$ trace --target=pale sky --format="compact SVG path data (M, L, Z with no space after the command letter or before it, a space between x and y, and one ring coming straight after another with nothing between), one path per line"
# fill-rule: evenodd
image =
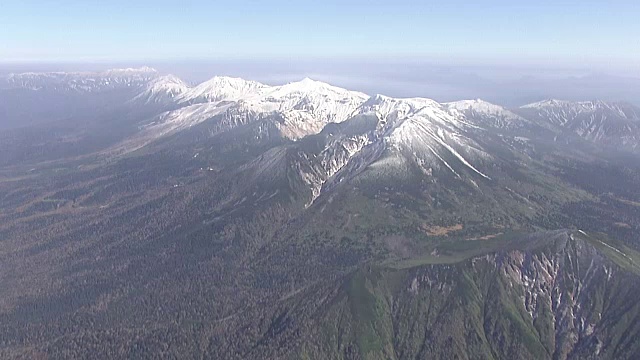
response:
M579 1L546 0L526 1L500 0L461 1L357 0L292 1L288 0L260 1L236 0L232 1L98 0L0 0L0 62L169 61L208 59L303 58L322 57L326 58L389 59L428 58L437 62L454 62L460 64L501 64L581 66L637 71L640 60L640 0Z

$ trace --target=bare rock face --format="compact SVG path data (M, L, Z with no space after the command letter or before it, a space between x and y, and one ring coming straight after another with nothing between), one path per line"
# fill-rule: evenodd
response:
M347 323L339 325L335 331L342 332L341 341L353 344L364 358L411 358L431 355L444 358L473 356L501 358L544 359L600 359L619 358L632 359L640 345L633 340L640 330L633 325L627 327L625 318L637 317L640 307L636 301L640 280L636 269L626 267L620 258L613 259L609 251L638 254L631 249L613 249L593 235L572 231L554 231L525 236L513 249L476 256L460 262L419 266L403 270L382 269L355 274L348 281L345 294L329 300L330 309L317 320L320 324L333 323L337 315ZM316 347L318 340L311 337L309 348L328 358L350 348L345 344L328 352Z

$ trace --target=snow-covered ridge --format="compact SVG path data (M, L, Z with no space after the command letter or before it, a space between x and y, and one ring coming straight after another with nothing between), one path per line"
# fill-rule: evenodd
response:
M463 100L452 102L442 104L452 109L463 110L471 110L480 111L488 113L500 113L506 110L503 107L490 103L481 99L475 99L471 100Z
M216 76L209 80L202 83L187 91L175 100L181 103L194 103L213 102L225 100L233 101L237 101L255 96L257 96L269 87L263 84L254 81L250 81L239 78L220 76Z
M256 110L266 112L275 112L281 114L284 119L281 129L285 136L295 139L319 132L329 123L339 123L351 117L353 113L367 98L365 94L340 88L321 82L308 79L270 88L258 101L249 101L249 106Z
M522 126L528 121L511 111L501 106L490 103L480 99L474 100L464 100L442 104L454 114L457 114L466 118L471 122L477 125L483 126L489 126L497 128L512 128Z
M493 104L483 100L479 99L473 100L464 100L452 102L442 104L450 109L454 109L461 112L467 111L471 111L483 114L508 118L519 118L519 116L507 109L501 106Z
M601 109L616 110L625 107L629 107L629 105L621 102L607 102L599 100L589 101L571 101L551 99L541 101L521 106L522 109L540 109L538 110L557 108L571 109L575 111L593 111Z
M164 103L169 102L188 91L190 89L189 85L176 76L170 75L165 75L152 80L147 86L147 88L133 99L134 102L142 102L146 104L157 103Z
M312 201L318 196L325 182L334 176L370 146L388 149L393 154L415 163L428 174L439 169L470 181L490 178L483 170L484 163L492 161L490 157L467 133L476 127L467 122L464 116L433 100L424 98L408 98L398 99L380 95L371 97L359 92L347 90L307 78L300 81L278 86L270 86L252 81L228 77L215 77L177 95L173 101L178 108L155 117L144 125L143 137L131 143L140 147L156 138L189 128L205 121L216 118L212 125L217 135L235 127L266 121L279 130L281 136L295 140L321 132L329 123L341 123L347 120L358 121L360 115L373 120L371 126L346 126L358 130L328 140L325 148L311 157L319 163L301 174L303 181L313 188ZM233 118L234 114L245 114L241 121ZM386 160L382 159L375 164L383 164Z
M143 146L156 139L194 126L211 119L240 114L241 120L218 121L215 126L217 131L221 132L256 121L268 121L279 130L281 136L295 140L320 132L328 124L332 122L338 123L350 118L354 112L368 97L364 94L335 87L325 83L308 79L279 86L271 86L239 78L217 76L194 87L188 87L183 81L171 76L163 76L150 82L142 93L133 99L143 104L158 103L169 106L170 110L140 122L144 131L128 140L128 144L135 143L137 148Z
M598 100L592 101L572 101L553 99L548 99L528 104L521 106L521 108L534 108L536 109L554 107L565 107L569 106L574 107L578 107L586 109L591 109L603 106L606 106L607 103Z
M534 112L539 116L546 116L550 120L563 125L570 123L575 119L581 116L592 116L596 114L600 120L607 120L607 118L615 117L620 119L635 120L640 120L640 110L629 104L621 102L607 102L598 100L592 101L574 101L555 100L546 100L522 106L520 109L528 112Z
M230 101L246 110L258 114L271 114L276 115L283 120L277 124L284 136L293 139L298 139L307 135L318 133L329 123L343 121L349 118L358 107L369 97L365 94L340 88L318 81L307 79L279 86L270 86L257 82L231 77L217 76L177 95L175 101L178 106L219 103L226 106Z
M456 158L463 157L467 163L487 157L475 143L465 140L465 133L474 129L513 129L531 125L559 129L566 128L589 140L612 143L621 139L624 144L635 144L640 136L640 110L626 104L597 101L576 102L556 100L547 100L531 104L512 110L481 100L465 100L441 104L428 98L394 98L382 95L370 96L307 78L284 85L272 86L248 80L220 75L194 86L190 86L177 77L171 75L161 76L154 68L142 67L106 70L102 72L58 72L11 74L6 79L10 87L84 94L89 93L101 94L106 91L127 90L125 94L133 105L160 105L158 113L147 119L140 119L140 124L145 124L146 137L152 140L154 132L159 137L193 126L216 117L227 109L248 116L250 121L267 121L272 128L277 128L281 136L294 140L318 133L330 123L340 123L360 114L373 114L378 118L376 138L386 137L392 145L397 139L419 153L432 153L437 161L443 150ZM228 126L241 126L232 121ZM445 145L454 145L450 150ZM429 147L418 144L429 143ZM160 110L171 110L165 113Z
M157 73L158 71L154 68L146 66L141 66L143 67L133 68L116 68L107 70L106 73L130 73L128 74L135 73Z
M392 116L401 118L411 114L415 113L424 108L442 108L442 105L433 100L425 98L394 98L378 94L377 94L366 101L359 110L360 113L373 112L377 114L382 118L386 118Z
M256 107L263 108L267 111L286 110L297 106L301 108L305 105L299 103L305 99L311 105L319 105L323 102L327 103L333 101L345 104L355 101L359 105L369 97L365 94L340 88L318 81L307 78L300 81L278 86L270 86L257 82L231 77L217 76L200 84L186 92L176 101L194 103L225 101L241 101Z
M454 177L463 178L468 173L487 179L491 179L476 166L490 160L491 156L482 150L480 146L468 136L468 132L476 127L467 122L464 116L450 111L447 106L426 98L393 98L382 95L375 95L362 104L354 113L374 116L379 120L376 129L368 139L388 150L385 156L372 163L372 174L402 174L407 164L414 163L429 177L435 169L453 173ZM349 158L356 155L349 154Z
M540 102L522 106L519 110L523 115L543 123L551 124L565 131L573 132L586 140L618 148L622 147L633 150L638 149L640 145L640 110L629 104L618 102L592 101L582 101L576 102L557 100L545 100Z

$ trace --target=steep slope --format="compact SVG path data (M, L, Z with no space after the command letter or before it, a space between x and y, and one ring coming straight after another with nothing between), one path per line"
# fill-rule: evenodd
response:
M273 88L261 99L255 103L248 104L263 111L270 111L282 114L283 121L280 128L285 137L293 139L299 139L307 135L318 133L329 123L339 123L350 117L355 109L367 99L366 95L358 92L350 91L306 78L301 81Z
M481 150L476 142L469 137L468 129L472 127L464 118L451 113L443 106L429 99L394 99L378 96L368 102L363 108L363 112L374 112L379 115L386 128L385 141L388 145L389 154L379 164L381 172L388 171L383 165L393 165L393 160L400 156L406 160L411 160L428 174L432 167L440 168L444 167L450 170L454 175L459 176L453 167L447 162L446 158L455 158L457 163L486 179L490 178L477 169L471 162L491 159L490 155Z
M509 110L503 107L478 99L476 100L465 100L442 104L452 111L457 111L463 114L466 118L471 120L475 124L479 126L490 127L501 129L514 129L529 125L529 121Z
M259 95L269 87L254 81L248 81L244 79L220 76L216 76L209 80L202 83L187 91L176 99L177 102L183 104L193 104L209 102L230 101L238 101L245 98L250 98Z
M601 145L636 150L640 145L640 110L628 104L620 103L611 103L600 101L574 102L554 100L547 100L523 106L518 111L521 115L541 123L549 123L560 128L569 133L576 134L582 138Z
M97 118L105 118L109 121L122 115L114 115L141 92L146 92L150 83L158 77L158 73L152 68L143 67L138 69L116 69L99 72L64 72L11 74L5 79L0 80L5 82L7 86L0 86L0 129L26 128L43 124L53 124L64 123L61 127L74 129L90 123ZM130 113L149 116L145 111L146 103L138 103L126 110Z
M240 102L253 111L265 113L274 112L279 112L286 116L293 117L292 121L298 120L302 121L314 119L325 124L329 122L339 122L345 119L368 97L364 94L335 87L328 84L306 78L300 81L280 86L269 86L253 81L249 81L238 78L224 77L217 76L197 86L178 97L176 101L181 104L214 103L225 101L231 101Z
M173 102L173 100L190 90L190 87L178 77L171 75L164 75L166 76L161 76L151 81L147 86L145 90L133 98L132 102L139 105L158 104L168 104Z
M364 167L370 170L368 174L374 177L396 174L401 178L408 176L407 167L414 167L421 170L424 176L438 176L432 173L443 169L448 173L461 179L460 174L472 173L480 178L489 179L489 177L478 170L469 161L489 161L490 156L479 149L478 145L465 133L466 125L462 119L447 112L442 106L431 100L425 99L394 99L378 96L367 101L353 112L357 115L345 121L332 123L317 135L307 137L292 145L304 154L305 167L298 163L289 165L293 168L310 169L300 173L301 180L307 183L312 193L309 205L320 195L325 185L329 187L357 175ZM470 184L474 183L473 178L469 178ZM453 167L458 167L459 174Z
M181 92L181 94L172 98L174 109L165 112L139 123L140 133L128 139L109 152L123 153L133 151L156 140L206 121L218 121L223 113L227 119L219 122L219 131L226 131L236 127L256 122L269 121L277 128L281 136L288 139L297 140L309 135L319 133L328 123L345 121L366 98L364 94L346 90L308 79L280 86L270 87L256 82L226 77L216 77L195 87ZM153 83L151 87L138 97L147 99L156 91ZM166 94L166 83L164 79L161 83Z
M640 264L637 252L624 247L619 249L592 235L580 232L558 231L531 235L502 245L504 250L473 254L475 248L482 252L489 248L477 243L461 244L440 248L440 255L433 256L422 265L405 269L381 268L374 267L355 272L333 293L326 294L322 304L312 307L315 311L306 327L314 329L300 346L298 356L317 359L399 359L433 357L437 358L558 359L634 359L640 350L640 344L633 340L640 336L640 328L634 321L640 314L640 307L637 303Z
M405 209L395 214L389 213L394 221L371 220L365 214L350 220L352 225L364 229L377 221L380 226L397 226L405 231L414 231L424 225L421 216L434 218L426 227L448 227L464 223L464 232L490 231L519 224L537 225L537 218L547 216L549 210L580 199L591 199L588 194L570 186L548 172L548 168L536 159L553 150L538 144L491 132L472 124L464 117L431 100L425 99L397 99L375 96L356 110L357 115L343 122L328 124L321 133L284 145L285 150L272 153L295 155L280 158L279 162L273 162L270 155L252 165L262 169L278 163L270 172L276 174L283 168L292 170L287 178L292 184L307 184L301 187L295 186L295 198L302 199L309 210L310 223L329 217L320 223L336 221L330 214L346 214L344 209L359 203L368 208L368 201L378 205L378 212ZM254 187L262 188L272 176L256 177Z

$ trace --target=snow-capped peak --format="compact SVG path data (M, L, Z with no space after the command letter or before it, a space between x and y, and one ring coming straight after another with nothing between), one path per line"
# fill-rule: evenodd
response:
M521 106L522 109L538 109L561 108L570 108L577 111L592 111L600 109L617 109L624 105L624 104L613 102L607 102L599 100L587 101L571 101L551 99L545 100Z
M242 100L251 97L258 96L265 90L269 88L268 86L254 81L250 81L239 78L221 76L217 76L198 85L180 96L179 101L195 103L200 102L235 101Z
M290 102L298 102L305 100L313 105L320 105L324 102L334 102L341 103L346 105L356 103L361 104L369 97L362 93L348 90L330 85L326 83L306 78L300 81L290 83L285 85L272 87L264 93L266 101L276 101L296 106Z
M607 113L622 118L632 120L636 120L640 118L640 113L637 108L625 103L615 102L607 102L599 100L589 101L569 101L550 99L522 106L521 109L527 111L535 111L547 114L551 120L557 121L563 124L581 114Z
M160 103L169 101L191 89L186 83L179 78L173 75L166 75L157 78L151 81L144 92L136 96L133 100L135 102L141 101L147 104L152 103Z
M482 150L480 146L466 136L466 130L470 125L458 114L451 113L447 107L431 99L423 98L393 98L382 95L374 95L358 109L360 113L375 113L380 121L379 126L385 142L396 154L376 163L373 167L384 173L393 173L397 170L389 170L388 166L405 166L405 160L414 161L426 174L430 174L433 168L449 169L456 177L461 177L461 171L454 169L459 165L485 178L490 179L487 175L480 171L473 163L481 163L491 157ZM456 163L449 161L454 158Z
M553 99L546 99L541 101L528 104L521 106L521 108L526 108L537 109L542 108L559 106L563 106L570 103L571 102Z
M434 108L441 109L442 105L433 100L425 98L394 98L383 95L377 94L368 99L365 103L363 103L358 112L361 113L365 113L372 112L377 114L380 119L385 119L392 115L398 118L402 118L428 108Z
M296 83L312 85L315 84L320 84L329 85L322 82L314 80L308 77L306 77ZM297 82L292 82L295 83Z
M501 114L509 111L504 108L488 102L481 99L477 99L473 100L464 100L453 102L443 104L451 109L455 109L461 111L471 110L473 111L490 114Z
M527 122L522 117L503 107L480 99L473 100L464 100L442 104L445 106L451 111L460 113L466 117L471 121L478 124L482 124L488 121L490 125L498 127L511 126L517 123Z
M247 102L253 109L263 112L276 112L281 114L285 120L283 124L279 125L284 135L290 138L296 139L311 134L320 132L325 125L331 122L341 122L349 118L358 107L367 99L367 95L359 92L351 91L307 78L300 81L266 89L261 97Z
M292 93L294 92L311 94L311 93L327 95L342 95L350 97L356 97L360 98L364 101L368 96L362 93L351 91L325 83L326 82L318 81L307 77L299 81L288 83L289 84L273 87L273 93Z

